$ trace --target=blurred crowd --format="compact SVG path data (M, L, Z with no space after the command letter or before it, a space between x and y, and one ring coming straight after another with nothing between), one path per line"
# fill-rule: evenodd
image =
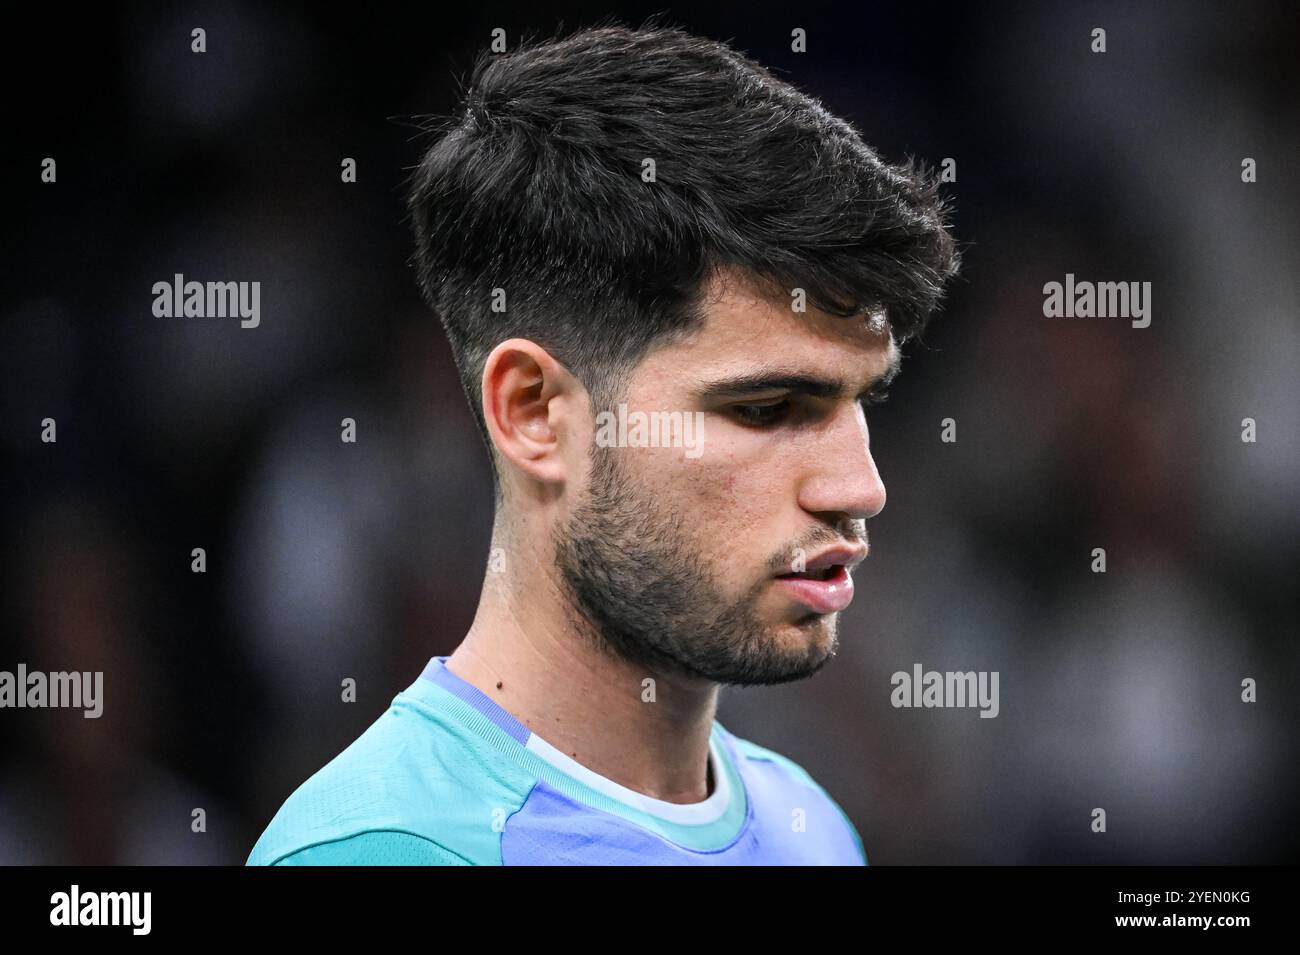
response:
M1297 8L1278 1L1229 18L1210 4L973 5L943 13L814 4L759 17L748 5L675 15L685 28L731 42L849 119L886 158L956 159L955 226L966 264L946 307L908 354L888 404L869 414L873 450L889 492L834 661L811 681L777 688L724 689L718 719L731 731L799 761L851 815L873 864L1074 862L1231 863L1296 861L1296 574L1300 535L1300 221ZM421 149L413 117L452 109L461 76L494 27L552 34L559 19L539 7L379 12L360 23L318 9L288 14L236 3L208 10L99 14L70 24L24 10L24 49L5 68L45 78L14 103L16 204L0 316L4 536L0 668L104 671L104 716L87 720L76 710L0 710L0 863L240 863L285 796L371 723L432 655L452 652L473 616L492 524L488 466L441 332L416 295L402 186ZM150 287L173 276L262 282L262 324L154 318ZM1153 324L1043 317L1042 286L1065 277L1153 282ZM890 675L919 663L928 669L999 671L1001 713L893 708ZM566 10L567 29L615 12L634 24L655 8ZM808 53L790 52L789 29L808 29ZM57 158L57 184L38 181L44 156ZM208 53L190 52L193 27L206 29ZM343 417L357 421L357 443L338 440ZM1091 53L1089 34L1105 27L1108 52ZM1258 160L1258 182L1241 181L1242 158ZM357 702L340 702L341 679L356 679ZM1244 678L1258 681L1258 703L1241 702ZM340 181L343 158L357 159L357 182ZM39 440L43 418L57 421L57 443ZM1107 833L1090 830L1096 807L1107 810ZM940 441L942 419L955 419L957 441ZM1106 549L1107 572L1093 573L1093 548ZM205 549L206 572L192 572L193 549ZM1241 441L1245 417L1256 420L1257 440Z

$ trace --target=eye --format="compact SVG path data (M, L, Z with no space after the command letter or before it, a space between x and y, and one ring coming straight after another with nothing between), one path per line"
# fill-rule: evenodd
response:
M888 390L882 390L870 392L860 398L860 403L865 411L872 406L883 404L888 400Z
M790 403L788 399L783 398L764 403L755 403L732 406L732 411L742 423L752 426L769 426L780 422L787 416L790 410Z

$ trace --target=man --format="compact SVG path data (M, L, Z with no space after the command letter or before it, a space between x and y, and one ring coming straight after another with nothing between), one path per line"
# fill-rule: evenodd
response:
M443 323L494 467L497 501L491 553L475 623L453 655L437 657L370 728L288 798L251 853L249 864L866 864L864 845L841 809L797 763L727 732L714 718L719 686L782 683L812 676L836 651L838 614L853 597L852 569L866 556L865 521L883 508L886 494L869 449L864 409L897 371L898 343L918 333L958 265L943 206L926 174L882 163L849 126L729 47L671 29L603 27L479 61L460 113L444 127L415 174L410 200L422 292Z

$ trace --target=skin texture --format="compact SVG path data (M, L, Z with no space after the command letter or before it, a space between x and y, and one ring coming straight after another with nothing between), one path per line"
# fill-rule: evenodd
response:
M789 570L799 547L810 558L830 545L864 543L864 522L884 508L885 490L871 455L861 396L897 362L897 350L883 322L791 310L789 297L761 289L733 273L721 273L707 289L704 326L650 352L630 374L621 400L630 411L703 412L703 450L693 458L680 447L596 447L595 409L580 382L534 342L514 338L496 347L483 370L483 407L502 473L503 496L492 543L500 570L487 573L475 625L447 663L546 740L609 779L654 798L685 803L706 799L708 741L720 685L778 683L809 676L826 663L837 649L837 614L814 614L774 579ZM736 396L710 390L719 381L764 372L837 381L837 393L817 397L777 387ZM648 702L645 680L654 680L654 702Z

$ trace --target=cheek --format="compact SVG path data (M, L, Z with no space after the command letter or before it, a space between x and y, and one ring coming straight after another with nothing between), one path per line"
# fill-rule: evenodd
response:
M672 476L662 490L681 512L695 516L693 523L711 545L738 550L745 549L744 538L764 540L764 527L775 523L788 505L779 482L784 471L773 462L748 460L731 451L716 449L704 453L699 459L673 462Z

